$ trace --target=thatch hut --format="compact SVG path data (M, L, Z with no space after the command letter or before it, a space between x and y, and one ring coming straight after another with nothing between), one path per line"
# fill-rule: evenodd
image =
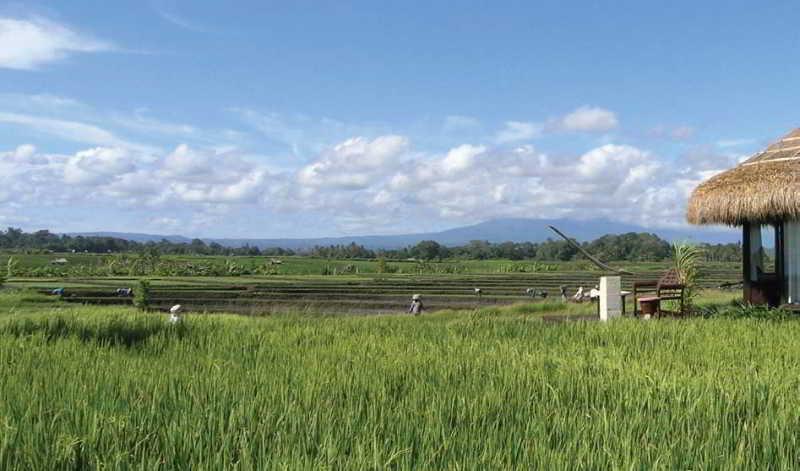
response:
M691 224L723 224L743 227L743 279L745 300L755 304L767 304L774 305L800 303L800 129L796 129L734 168L714 176L696 188L690 198L687 216Z

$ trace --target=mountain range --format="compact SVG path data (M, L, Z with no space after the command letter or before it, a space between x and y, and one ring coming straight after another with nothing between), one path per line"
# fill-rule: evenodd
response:
M241 238L200 238L207 243L218 243L224 246L237 247L248 245L263 248L278 247L295 250L309 249L317 245L321 246L356 243L370 249L394 249L413 245L423 240L434 240L443 245L450 246L464 245L472 240L484 240L495 243L508 241L517 242L541 242L551 238L558 238L547 226L553 225L569 236L580 241L591 241L604 235L637 232L653 233L668 241L687 240L697 242L720 243L738 242L741 234L735 229L705 228L675 229L653 229L601 219L586 220L506 218L492 220L473 225L458 227L438 232L395 235L378 235L308 238L249 239ZM139 242L159 241L165 239L171 242L191 242L191 238L180 235L161 235L115 232L88 232L68 234L73 235L114 237Z

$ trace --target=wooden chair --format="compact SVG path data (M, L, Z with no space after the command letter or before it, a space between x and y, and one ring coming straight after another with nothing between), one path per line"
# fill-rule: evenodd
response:
M654 301L658 304L656 313L659 317L663 312L668 312L661 309L661 302L673 300L679 301L679 311L668 313L684 315L684 297L685 285L682 281L680 275L675 268L668 270L658 281L644 281L634 282L633 288L634 304L634 317L639 315L639 301Z

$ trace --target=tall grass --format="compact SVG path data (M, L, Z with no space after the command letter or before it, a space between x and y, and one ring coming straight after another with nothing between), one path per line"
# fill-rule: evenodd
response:
M169 326L156 314L138 314L132 309L81 308L53 314L8 315L0 319L0 469L127 468L240 469L435 469L452 468L595 469L672 468L679 469L793 468L800 458L800 342L800 323L721 319L681 321L547 324L525 314L493 312L374 318L314 318L289 315L258 319L192 316L183 326Z

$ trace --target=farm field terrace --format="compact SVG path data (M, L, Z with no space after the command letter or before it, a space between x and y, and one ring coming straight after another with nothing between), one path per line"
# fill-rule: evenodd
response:
M382 273L380 259L331 259L300 256L238 256L160 255L155 263L163 262L167 271L177 266L184 276L210 276L204 274L190 273L189 267L197 271L218 272L220 277L229 264L249 274L259 269L266 275L321 275L325 276L367 274L479 274L565 272L587 271L598 272L595 266L585 260L560 262L550 261L492 259L484 260L468 260L448 259L440 261L400 260L385 260ZM50 275L62 273L68 276L80 276L139 275L137 261L147 258L139 254L124 254L54 253L44 254L0 253L0 267L5 267L9 258L13 257L21 276L46 277ZM663 270L671 264L667 262L613 262L609 265L637 273L641 271L649 272ZM702 267L710 271L740 271L741 264L730 262L705 262ZM53 264L58 259L67 260L64 265ZM176 273L163 273L174 277ZM159 273L146 273L153 276ZM152 264L154 260L146 260Z
M570 468L792 468L800 456L800 396L800 323L793 321L702 319L682 320L548 323L541 320L542 311L523 305L467 311L446 311L420 316L331 316L288 313L262 318L216 315L190 315L183 325L169 326L162 314L142 314L123 306L80 306L21 291L7 290L0 297L0 391L0 469L48 469L100 467L173 468L315 469ZM703 301L724 302L725 295L711 293Z
M527 290L536 290L538 300L545 293L548 301L559 300L562 285L571 296L580 285L587 290L597 284L602 272L584 269L582 262L552 263L543 271L524 271L525 267L536 266L530 262L491 261L474 261L469 273L442 273L438 264L451 265L462 262L435 262L425 265L407 262L408 267L423 268L417 273L374 273L377 263L373 261L361 261L367 267L355 274L336 269L345 266L353 261L321 260L333 267L326 275L283 274L224 276L81 276L80 271L74 276L44 277L16 276L9 281L10 286L31 288L46 292L58 288L65 288L64 299L71 302L98 304L129 304L131 299L116 297L115 288L136 287L139 278L149 278L153 287L153 308L165 309L174 304L181 304L187 309L197 312L232 312L255 315L292 310L304 310L359 314L396 313L405 310L412 294L422 294L427 310L452 309L472 309L484 306L513 304L532 300ZM740 279L740 267L736 264L718 264L706 263L700 269L701 286L711 288ZM623 277L623 288L630 289L635 280L656 280L669 267L668 263L630 263L623 266L638 275ZM291 272L302 271L292 265L322 262L317 259L289 257L276 269ZM480 296L476 295L475 288L481 288ZM223 257L216 257L217 262L224 262Z

